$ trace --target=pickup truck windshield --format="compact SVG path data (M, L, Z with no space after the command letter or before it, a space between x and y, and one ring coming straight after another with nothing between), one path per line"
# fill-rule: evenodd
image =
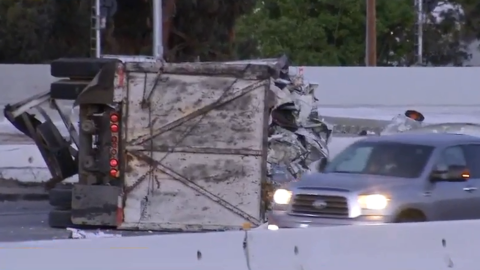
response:
M334 158L325 168L324 173L344 173L361 174L380 175L396 177L411 178L416 178L420 176L430 157L434 148L432 146L409 144L390 142L357 142L348 147Z

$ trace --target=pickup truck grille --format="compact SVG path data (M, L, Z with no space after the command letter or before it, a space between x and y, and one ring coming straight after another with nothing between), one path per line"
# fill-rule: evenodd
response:
M321 216L348 217L349 212L348 207L347 198L340 196L323 195L305 194L298 194L294 196L294 197L291 209L291 213L294 214Z

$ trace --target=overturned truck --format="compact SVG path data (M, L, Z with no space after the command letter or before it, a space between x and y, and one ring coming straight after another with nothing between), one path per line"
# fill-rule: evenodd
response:
M5 117L20 131L34 141L42 155L53 177L48 183L51 204L56 207L49 215L49 224L54 227L64 227L78 225L110 226L122 229L191 231L236 229L248 222L254 226L263 222L268 203L265 194L269 112L268 93L272 78L279 77L280 64L267 64L187 63L173 64L153 61L133 62L114 59L58 59L51 64L51 75L62 79L53 83L49 91L15 104L7 105L4 110ZM58 105L58 99L70 99L79 109L79 124L74 124ZM61 134L44 108L45 103L57 110L69 133L67 139ZM72 189L56 188L55 184L78 173L78 181ZM37 110L44 120L39 119L31 110Z

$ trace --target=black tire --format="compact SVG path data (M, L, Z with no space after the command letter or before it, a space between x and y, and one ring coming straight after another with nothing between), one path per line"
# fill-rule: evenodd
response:
M60 80L55 82L51 84L50 89L50 97L54 99L69 100L76 100L78 96L88 84L90 81L84 80L86 81L78 81L68 80L64 79L66 80Z
M49 201L50 205L59 209L64 210L70 210L71 208L72 196L72 189L68 188L54 188L49 191Z
M72 227L75 225L72 223L71 216L71 211L69 210L52 210L49 212L48 219L48 223L50 227L55 228L63 228Z
M106 63L114 62L119 61L115 59L95 58L61 58L56 60L55 60L50 64L51 68L51 74L53 77L62 78L93 79Z
M396 223L408 223L425 222L427 221L425 216L423 214L415 212L411 212L413 213L405 213L398 215L400 216L396 218Z

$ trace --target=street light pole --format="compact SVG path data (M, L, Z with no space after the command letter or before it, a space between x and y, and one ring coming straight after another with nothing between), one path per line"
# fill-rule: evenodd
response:
M377 51L376 24L376 0L366 0L366 66L377 66L377 54L376 56Z
M163 50L164 52L163 43L163 13L162 0L153 0L153 11L152 9L153 15L153 42L152 46L153 52L153 56L157 58L162 59L163 57Z

